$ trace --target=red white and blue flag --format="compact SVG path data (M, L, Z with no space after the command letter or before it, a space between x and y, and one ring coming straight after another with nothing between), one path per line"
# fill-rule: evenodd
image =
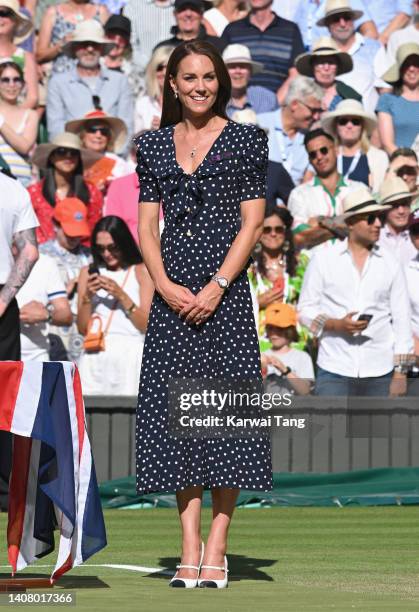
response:
M86 429L83 398L78 370L74 364L67 362L0 362L0 429L12 432L14 436L12 473L9 493L8 555L13 572L20 570L54 550L54 531L58 529L60 533L58 557L51 579L56 579L70 569L81 564L92 555L106 546L106 534L91 449Z

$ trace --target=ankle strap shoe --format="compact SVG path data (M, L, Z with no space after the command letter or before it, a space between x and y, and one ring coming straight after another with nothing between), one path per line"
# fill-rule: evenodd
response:
M204 579L198 578L198 587L203 588L228 588L228 574L229 570L228 569L227 558L228 557L224 556L224 567L220 566L205 565L201 565L201 569L214 569L224 571L225 575L223 579Z
M200 559L199 566L184 564L176 564L176 570L183 568L195 569L197 572L197 578L176 578L176 573L169 583L169 586L176 588L195 588L197 585L199 572L201 567L204 554L204 542L201 542L201 554Z

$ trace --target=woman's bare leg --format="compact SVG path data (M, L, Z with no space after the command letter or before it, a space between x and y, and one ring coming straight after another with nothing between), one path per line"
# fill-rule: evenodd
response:
M199 566L200 554L201 532L201 510L203 486L192 486L176 493L179 514L182 530L182 550L181 563L191 565ZM197 578L197 571L192 569L182 568L177 573L177 578Z
M224 556L227 550L227 542L228 532L235 506L236 501L240 490L221 487L212 490L213 513L213 517L209 534L205 550L203 564L219 566L224 566ZM223 579L225 574L221 570L203 569L200 574L200 578L207 579Z

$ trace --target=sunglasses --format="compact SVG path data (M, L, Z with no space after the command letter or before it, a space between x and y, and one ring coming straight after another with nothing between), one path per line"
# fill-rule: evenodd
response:
M86 132L90 134L93 134L99 132L102 136L109 137L110 137L111 133L111 129L107 126L103 126L89 125L86 128Z
M64 147L57 147L53 152L55 155L64 157L65 156L77 157L79 156L79 152L78 150Z
M349 123L353 123L351 124L355 126L359 126L362 124L362 120L359 118L353 117L342 117L337 120L337 124L340 126L345 126Z
M418 172L418 168L413 166L407 165L403 165L396 171L397 176L401 177L405 175L417 176Z
M267 235L272 233L280 235L284 235L285 233L285 227L281 226L265 226L263 229L263 235Z
M310 111L312 115L316 114L320 114L324 112L324 109L321 107L313 107L300 100L297 101L304 106Z
M158 64L156 68L156 72L160 72L165 70L167 66L166 64Z
M0 83L5 84L11 84L9 83L17 84L21 84L23 81L24 80L20 77L1 77L0 79Z
M15 14L13 10L6 8L2 8L4 9L0 9L0 18L15 18Z
M333 16L329 16L326 20L330 23L337 23L342 19L345 21L352 21L353 19L353 14L351 13L340 13L338 14Z
M113 244L103 245L95 245L97 251L102 254L106 251L113 255L119 253L120 251L119 247L116 244L112 243Z
M385 222L386 217L385 213L381 212L373 212L371 213L365 214L365 216L359 217L359 220L365 220L369 226L373 225L378 218L379 221L382 226Z
M331 147L323 146L318 149L313 151L308 152L308 155L311 161L315 160L317 158L317 154L319 153L323 156L325 156L328 152L330 148Z

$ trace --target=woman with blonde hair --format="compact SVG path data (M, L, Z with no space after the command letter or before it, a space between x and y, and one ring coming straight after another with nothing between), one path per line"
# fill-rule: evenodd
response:
M322 114L321 122L323 129L335 138L338 148L338 172L346 178L362 182L374 191L378 191L383 180L388 166L388 158L385 152L375 147L370 144L370 137L377 124L377 120L374 114L367 112L359 101L348 99L340 102L334 111Z
M134 120L135 122L135 130L137 133L144 130L157 129L159 128L162 109L163 89L167 64L169 58L173 50L173 46L161 46L154 51L147 65L145 73L146 94L138 98L136 103Z
M246 17L249 11L246 0L212 0L213 7L203 13L203 24L208 35L213 36L221 37L226 26L232 22Z

